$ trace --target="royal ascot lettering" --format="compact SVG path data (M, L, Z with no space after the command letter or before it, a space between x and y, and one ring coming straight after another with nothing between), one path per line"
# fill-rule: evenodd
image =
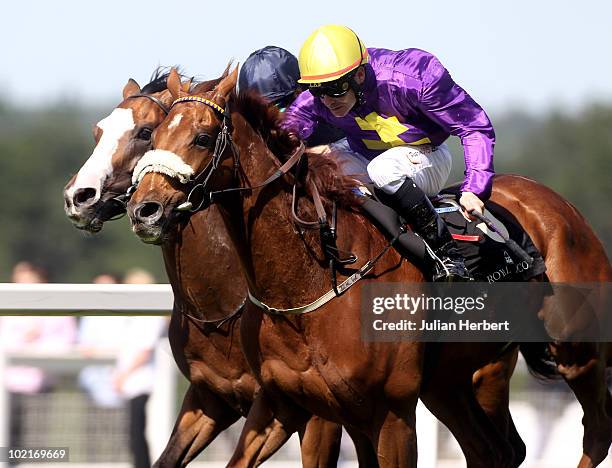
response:
M508 264L489 275L487 275L487 282L492 283L502 280L511 276L515 274L522 273L530 268L529 262L524 261L517 264Z

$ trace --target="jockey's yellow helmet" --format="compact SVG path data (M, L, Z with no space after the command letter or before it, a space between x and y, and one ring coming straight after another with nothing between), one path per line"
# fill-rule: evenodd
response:
M305 40L298 57L301 78L297 82L304 84L323 83L336 80L349 73L368 61L368 53L365 46L356 33L346 26L338 25L326 25L318 28Z

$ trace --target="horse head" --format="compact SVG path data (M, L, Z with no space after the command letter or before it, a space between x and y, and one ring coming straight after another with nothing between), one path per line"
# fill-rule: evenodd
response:
M65 213L77 228L97 233L103 226L104 222L124 213L127 197L126 192L131 185L131 174L137 162L151 147L151 137L154 130L164 119L173 100L171 93L167 89L166 84L169 73L160 68L154 73L150 83L142 88L133 79L129 79L123 90L123 101L105 118L98 122L93 131L96 145L92 154L78 172L67 184L64 190ZM201 89L210 89L219 82L220 78L196 85ZM191 80L183 80L179 79L179 86L186 92L191 86Z
M237 68L221 80L211 91L195 87L191 95L181 88L178 74L172 70L167 81L167 87L174 100L168 115L155 131L153 137L155 149L147 152L135 168L132 180L138 187L132 195L128 208L134 231L145 243L163 243L166 233L166 229L181 213L180 207L190 200L194 200L199 193L198 205L202 204L204 195L210 191L226 187L233 182L233 159L229 157L235 152L231 138L232 122L227 108L234 94L237 78Z

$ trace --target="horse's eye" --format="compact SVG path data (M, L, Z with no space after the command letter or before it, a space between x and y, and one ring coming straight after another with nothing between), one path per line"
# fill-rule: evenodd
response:
M193 143L197 146L205 148L209 147L211 139L210 135L206 134L201 134L197 135Z
M146 127L142 127L139 131L136 137L138 139L146 141L150 141L151 139L152 133L152 129Z

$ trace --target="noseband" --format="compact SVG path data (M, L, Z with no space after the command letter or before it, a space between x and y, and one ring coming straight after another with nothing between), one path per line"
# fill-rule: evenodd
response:
M205 105L212 109L222 120L221 129L217 136L212 157L208 164L199 173L184 184L188 193L187 200L175 209L180 212L194 213L207 208L219 198L224 195L249 191L266 186L288 172L300 159L304 151L303 143L295 150L287 162L278 169L261 184L249 187L235 187L216 191L212 191L207 188L210 179L219 166L228 146L232 154L233 160L234 179L238 179L240 172L240 153L231 136L233 129L230 111L228 102L225 109L214 102L203 97L190 95L179 98L173 102L171 108L178 104L186 102L197 102ZM133 183L126 195L130 197L148 166L146 161L140 172L133 175Z

